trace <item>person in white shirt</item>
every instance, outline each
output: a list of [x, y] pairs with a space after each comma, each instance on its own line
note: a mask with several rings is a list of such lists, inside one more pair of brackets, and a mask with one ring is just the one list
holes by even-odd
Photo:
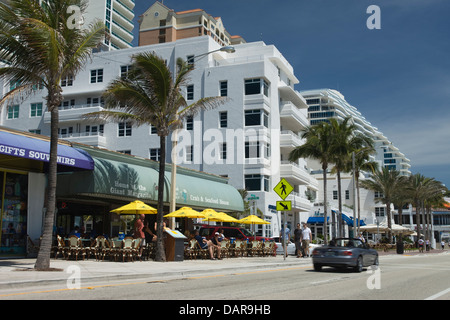
[[310, 256], [309, 249], [309, 244], [312, 238], [312, 235], [311, 230], [310, 230], [305, 222], [303, 222], [302, 237], [302, 244], [303, 252], [306, 254], [302, 257]]

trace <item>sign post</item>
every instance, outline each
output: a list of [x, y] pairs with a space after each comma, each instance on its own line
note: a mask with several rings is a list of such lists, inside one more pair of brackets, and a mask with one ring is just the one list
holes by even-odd
[[287, 246], [285, 237], [287, 225], [286, 215], [286, 211], [290, 211], [292, 208], [292, 202], [290, 201], [284, 201], [287, 197], [293, 190], [294, 189], [283, 177], [280, 182], [275, 186], [274, 190], [277, 194], [283, 201], [277, 201], [277, 211], [281, 211], [284, 212], [284, 226], [282, 235], [283, 239], [284, 251], [284, 261], [286, 258], [287, 250]]

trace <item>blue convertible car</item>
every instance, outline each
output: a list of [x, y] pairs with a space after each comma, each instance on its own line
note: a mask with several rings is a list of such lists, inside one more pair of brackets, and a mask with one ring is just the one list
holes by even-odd
[[320, 271], [323, 266], [328, 266], [340, 268], [351, 267], [357, 272], [361, 272], [363, 268], [372, 265], [378, 265], [378, 254], [376, 250], [371, 249], [363, 242], [359, 239], [343, 238], [338, 238], [330, 241], [330, 244], [315, 248], [312, 255], [312, 262], [316, 271]]

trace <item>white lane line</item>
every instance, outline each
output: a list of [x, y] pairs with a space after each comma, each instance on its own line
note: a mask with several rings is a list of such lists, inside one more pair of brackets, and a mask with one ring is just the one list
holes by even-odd
[[445, 290], [440, 292], [425, 299], [426, 300], [434, 300], [448, 293], [450, 293], [450, 288], [449, 288]]

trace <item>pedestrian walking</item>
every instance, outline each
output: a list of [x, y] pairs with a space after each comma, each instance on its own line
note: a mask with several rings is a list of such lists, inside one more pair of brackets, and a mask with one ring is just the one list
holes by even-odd
[[441, 247], [443, 251], [445, 247], [445, 242], [443, 239], [441, 242]]
[[287, 249], [287, 247], [290, 241], [290, 230], [286, 225], [286, 229], [284, 228], [284, 224], [280, 232], [280, 239], [284, 248], [284, 250], [286, 257], [288, 256]]
[[309, 256], [309, 246], [310, 242], [312, 239], [312, 235], [311, 230], [310, 230], [305, 222], [303, 222], [302, 237], [302, 241], [303, 257], [305, 257]]
[[418, 240], [419, 252], [423, 252], [424, 242], [425, 241], [421, 238]]
[[301, 243], [302, 239], [302, 231], [300, 223], [299, 224], [298, 222], [297, 227], [294, 231], [294, 239], [296, 251], [297, 258], [299, 258], [303, 256], [304, 254]]

